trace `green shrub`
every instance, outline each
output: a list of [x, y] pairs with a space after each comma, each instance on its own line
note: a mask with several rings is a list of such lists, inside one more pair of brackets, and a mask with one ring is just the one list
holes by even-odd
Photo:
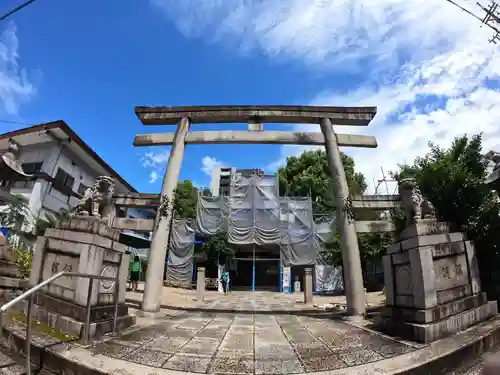
[[18, 269], [18, 273], [19, 277], [24, 278], [28, 278], [30, 274], [32, 263], [32, 252], [27, 251], [24, 249], [19, 247], [13, 249], [14, 261]]

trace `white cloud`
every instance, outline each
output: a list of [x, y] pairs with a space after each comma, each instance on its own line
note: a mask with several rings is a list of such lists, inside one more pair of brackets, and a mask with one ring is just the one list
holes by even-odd
[[[328, 81], [335, 82], [343, 77], [348, 70], [351, 87], [349, 91], [335, 86], [311, 99], [312, 104], [346, 106], [378, 106], [378, 115], [369, 127], [337, 127], [337, 132], [376, 135], [379, 145], [378, 149], [347, 149], [343, 150], [355, 158], [358, 169], [365, 174], [370, 185], [373, 179], [381, 178], [380, 166], [387, 171], [395, 168], [397, 163], [410, 162], [417, 156], [425, 154], [429, 140], [447, 147], [456, 136], [484, 131], [485, 149], [500, 148], [500, 60], [496, 46], [487, 43], [493, 32], [486, 27], [479, 28], [480, 22], [444, 0], [288, 0], [241, 0], [237, 1], [213, 0], [151, 0], [155, 6], [161, 7], [186, 37], [205, 38], [214, 43], [229, 42], [239, 45], [243, 51], [259, 50], [274, 59], [303, 62], [313, 70], [320, 70]], [[283, 146], [282, 156], [294, 155], [302, 151], [303, 147]], [[479, 12], [474, 0], [460, 2], [467, 8]], [[302, 130], [318, 130], [318, 126], [299, 125], [294, 128]]]
[[202, 165], [201, 169], [206, 175], [211, 177], [213, 169], [217, 167], [223, 167], [227, 164], [218, 160], [214, 157], [208, 156], [204, 156], [202, 159]]
[[21, 104], [25, 102], [37, 93], [34, 84], [28, 78], [27, 72], [19, 67], [19, 57], [18, 53], [19, 47], [19, 42], [16, 33], [17, 30], [14, 23], [9, 23], [0, 36], [0, 103], [2, 110], [8, 114], [13, 115], [18, 114]]
[[157, 148], [153, 150], [145, 152], [141, 157], [141, 162], [142, 166], [150, 171], [149, 175], [150, 179], [149, 183], [154, 183], [164, 174], [170, 155], [170, 148]]
[[144, 154], [142, 158], [142, 163], [143, 167], [158, 168], [165, 168], [168, 162], [170, 155], [170, 149], [158, 149], [154, 151], [149, 151]]
[[156, 171], [151, 171], [149, 177], [150, 175], [150, 181], [149, 181], [151, 184], [156, 182], [159, 178], [160, 176], [158, 172]]

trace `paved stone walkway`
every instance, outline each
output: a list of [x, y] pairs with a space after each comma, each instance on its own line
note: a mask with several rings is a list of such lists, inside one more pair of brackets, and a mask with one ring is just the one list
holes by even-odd
[[146, 327], [105, 342], [97, 344], [92, 348], [94, 352], [129, 361], [160, 368], [201, 373], [236, 374], [290, 374], [330, 370], [363, 364], [403, 354], [415, 350], [412, 346], [392, 340], [340, 321], [321, 319], [307, 316], [189, 312], [180, 312], [153, 326]]
[[[175, 288], [163, 287], [162, 292], [161, 304], [165, 307], [176, 308], [187, 308], [225, 311], [257, 311], [268, 312], [277, 311], [284, 312], [288, 311], [319, 310], [326, 306], [345, 305], [345, 296], [314, 296], [312, 304], [306, 306], [303, 302], [303, 293], [297, 293], [291, 294], [272, 292], [231, 292], [226, 295], [215, 291], [206, 291], [204, 301], [196, 301], [196, 291]], [[367, 299], [368, 307], [380, 306], [385, 298], [382, 292], [374, 292], [372, 293], [367, 293]], [[127, 301], [139, 304], [142, 302], [143, 294], [129, 291], [127, 294]]]

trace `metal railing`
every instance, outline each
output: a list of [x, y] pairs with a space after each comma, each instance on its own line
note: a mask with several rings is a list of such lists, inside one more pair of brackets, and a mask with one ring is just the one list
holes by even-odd
[[112, 329], [112, 335], [116, 334], [118, 310], [118, 303], [119, 283], [118, 274], [116, 278], [96, 275], [68, 272], [63, 271], [56, 274], [34, 286], [17, 297], [0, 307], [0, 331], [3, 324], [3, 315], [8, 309], [17, 304], [26, 298], [28, 298], [26, 317], [25, 359], [26, 371], [26, 375], [31, 375], [31, 347], [32, 325], [32, 310], [34, 294], [61, 277], [69, 277], [88, 278], [89, 282], [86, 306], [86, 313], [82, 341], [87, 345], [90, 341], [91, 329], [90, 331], [91, 317], [92, 297], [93, 285], [95, 279], [100, 280], [115, 281], [114, 300], [114, 313]]

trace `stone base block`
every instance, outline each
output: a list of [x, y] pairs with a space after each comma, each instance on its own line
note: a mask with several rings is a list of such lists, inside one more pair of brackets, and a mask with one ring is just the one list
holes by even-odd
[[0, 302], [6, 302], [14, 298], [15, 291], [22, 291], [28, 287], [28, 280], [4, 276], [0, 276]]
[[96, 217], [86, 216], [72, 216], [71, 218], [65, 221], [59, 222], [56, 227], [59, 229], [63, 229], [77, 232], [81, 232], [91, 234], [96, 234], [103, 237], [110, 239], [114, 241], [118, 241], [120, 234], [120, 230], [114, 229], [110, 227], [107, 223], [107, 221]]
[[14, 278], [18, 278], [19, 276], [19, 272], [18, 274], [19, 269], [17, 265], [16, 264], [9, 261], [4, 260], [0, 260], [0, 275]]
[[421, 324], [417, 323], [405, 322], [401, 320], [392, 318], [383, 318], [383, 330], [389, 334], [398, 336], [404, 339], [426, 343], [434, 341], [457, 333], [494, 316], [498, 314], [497, 301], [490, 301], [482, 305], [434, 322]]
[[0, 276], [0, 289], [23, 289], [28, 287], [28, 281], [27, 279], [23, 279], [4, 276]]
[[[45, 309], [54, 313], [66, 316], [78, 321], [85, 321], [86, 317], [86, 307], [43, 293], [38, 293], [35, 297], [35, 303]], [[90, 318], [91, 322], [99, 321], [109, 319], [114, 316], [114, 305], [109, 304], [107, 305], [100, 305], [92, 306]], [[128, 307], [124, 304], [118, 304], [118, 316], [126, 316], [128, 313]]]
[[435, 307], [427, 309], [416, 309], [400, 307], [394, 307], [388, 306], [383, 308], [381, 315], [385, 318], [390, 318], [398, 320], [402, 320], [411, 323], [420, 323], [422, 324], [429, 323], [444, 319], [453, 315], [478, 307], [487, 303], [487, 298], [486, 293], [480, 293], [480, 294], [464, 298], [447, 303], [439, 305]]
[[[83, 337], [85, 323], [67, 316], [51, 311], [41, 306], [34, 304], [32, 308], [32, 314], [33, 318], [48, 326], [49, 326], [60, 332], [80, 338]], [[112, 332], [113, 326], [113, 318], [110, 318], [90, 323], [90, 338], [98, 338], [107, 333]], [[132, 315], [123, 315], [117, 317], [117, 330], [122, 330], [134, 325], [136, 320], [136, 317]], [[27, 301], [23, 301], [23, 304], [19, 306], [26, 316], [27, 313]]]
[[411, 238], [419, 236], [446, 233], [450, 233], [450, 228], [448, 223], [435, 221], [437, 219], [422, 219], [421, 221], [408, 226], [399, 234], [399, 240], [402, 241]]

